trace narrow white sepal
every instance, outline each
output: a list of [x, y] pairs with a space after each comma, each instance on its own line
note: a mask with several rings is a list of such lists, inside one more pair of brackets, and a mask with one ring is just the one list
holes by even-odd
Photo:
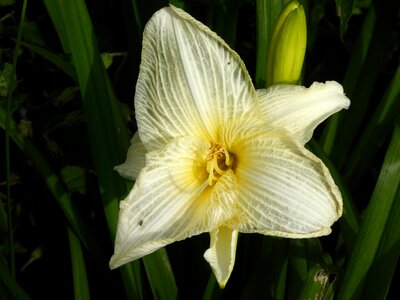
[[238, 231], [225, 226], [221, 226], [216, 229], [210, 232], [210, 248], [205, 252], [204, 257], [210, 265], [217, 280], [221, 288], [224, 288], [232, 272], [234, 266], [235, 260], [236, 251], [238, 235]]

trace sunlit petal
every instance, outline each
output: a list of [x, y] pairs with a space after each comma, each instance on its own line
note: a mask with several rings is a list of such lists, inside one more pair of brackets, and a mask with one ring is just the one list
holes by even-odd
[[288, 130], [298, 140], [304, 145], [310, 139], [315, 128], [319, 124], [334, 113], [342, 109], [346, 109], [350, 106], [350, 101], [344, 94], [342, 86], [338, 83], [333, 81], [329, 81], [325, 83], [313, 83], [308, 89], [302, 86], [292, 85], [276, 85], [264, 90], [258, 90], [257, 93], [260, 100], [261, 110], [264, 118], [271, 126]]
[[236, 250], [238, 235], [238, 231], [225, 226], [221, 226], [210, 233], [211, 240], [210, 243], [210, 248], [205, 252], [204, 256], [210, 265], [221, 288], [224, 288], [230, 276], [234, 266], [235, 260]]
[[226, 45], [224, 41], [202, 24], [180, 9], [169, 7], [160, 10], [150, 19], [145, 28], [143, 40], [142, 61], [136, 89], [135, 101], [136, 115], [140, 137], [148, 151], [164, 146], [171, 139], [182, 136], [197, 136], [207, 140], [214, 140], [217, 135], [218, 128], [227, 121], [237, 117], [258, 105], [256, 93], [243, 63], [238, 55]]
[[213, 230], [232, 216], [238, 195], [235, 178], [232, 171], [225, 173], [212, 188], [207, 185], [207, 175], [201, 172], [206, 169], [200, 166], [205, 160], [208, 144], [199, 139], [191, 137], [176, 139], [166, 147], [157, 151], [150, 152], [146, 156], [146, 167], [141, 171], [134, 187], [125, 200], [121, 202], [118, 229], [115, 245], [115, 253], [110, 262], [111, 268], [115, 268], [123, 264], [148, 254], [172, 242], [205, 232]]
[[132, 180], [136, 180], [139, 173], [145, 166], [145, 159], [146, 149], [144, 145], [140, 140], [138, 133], [137, 131], [131, 139], [131, 144], [128, 150], [126, 159], [124, 163], [113, 168], [123, 177]]
[[342, 198], [327, 169], [321, 161], [283, 131], [267, 131], [264, 134], [239, 142], [234, 150], [239, 158], [236, 174], [240, 193], [239, 210], [239, 224], [237, 228], [240, 232], [256, 232], [276, 236], [296, 238], [311, 237], [329, 234], [331, 225], [342, 215]]

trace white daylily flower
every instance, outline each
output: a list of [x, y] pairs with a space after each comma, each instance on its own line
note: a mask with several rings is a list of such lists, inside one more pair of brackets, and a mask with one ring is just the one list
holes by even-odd
[[127, 198], [121, 202], [115, 251], [109, 266], [114, 268], [153, 252], [166, 245], [205, 232], [210, 232], [211, 244], [204, 256], [210, 264], [221, 287], [225, 287], [234, 265], [238, 233], [259, 233], [281, 237], [298, 238], [314, 237], [329, 234], [331, 225], [342, 215], [342, 197], [322, 161], [304, 148], [304, 144], [309, 140], [315, 127], [333, 113], [349, 106], [349, 100], [344, 96], [342, 86], [335, 82], [315, 83], [309, 88], [289, 85], [274, 86], [256, 92], [244, 65], [240, 58], [220, 37], [180, 9], [169, 7], [156, 12], [146, 26], [143, 39], [142, 61], [136, 89], [135, 103], [138, 134], [134, 135], [126, 162], [116, 169], [124, 176], [137, 180]]

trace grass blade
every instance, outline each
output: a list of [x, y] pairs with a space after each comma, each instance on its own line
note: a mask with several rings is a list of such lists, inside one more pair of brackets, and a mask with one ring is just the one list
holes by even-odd
[[74, 232], [68, 227], [68, 236], [70, 248], [71, 260], [72, 270], [74, 289], [74, 300], [83, 300], [90, 299], [90, 296], [85, 264], [85, 263], [80, 242]]
[[[8, 271], [2, 260], [0, 260], [0, 279], [1, 281], [8, 290], [11, 296], [18, 300], [28, 300], [31, 298], [26, 293], [18, 284]], [[6, 297], [6, 294], [2, 296]], [[0, 291], [1, 293], [1, 288]]]
[[[118, 109], [117, 101], [103, 65], [88, 12], [84, 2], [80, 0], [64, 1], [43, 0], [64, 45], [69, 45], [81, 91], [84, 109], [87, 120], [89, 135], [95, 167], [109, 231], [112, 240], [114, 240], [117, 224], [119, 199], [123, 198], [127, 191], [126, 183], [113, 171], [113, 167], [123, 161], [129, 141], [127, 132]], [[143, 298], [139, 261], [136, 261], [121, 269], [127, 295], [132, 298], [139, 299]]]
[[132, 0], [132, 5], [134, 16], [135, 21], [137, 29], [138, 34], [141, 35], [144, 29], [142, 20], [141, 15], [139, 10], [138, 1], [136, 0]]
[[377, 183], [373, 193], [360, 229], [353, 252], [348, 263], [343, 281], [339, 292], [338, 299], [357, 299], [361, 293], [370, 268], [374, 261], [376, 253], [394, 201], [400, 182], [400, 128], [396, 126], [391, 141], [387, 151]]
[[218, 285], [214, 274], [212, 273], [211, 273], [206, 287], [204, 292], [202, 300], [208, 300], [215, 299], [219, 299], [219, 297], [221, 293], [221, 291]]
[[[123, 161], [129, 144], [129, 137], [124, 123], [123, 123], [116, 98], [100, 57], [90, 18], [84, 1], [78, 0], [66, 1], [56, 1], [58, 4], [57, 9], [63, 12], [66, 33], [81, 90], [85, 112], [88, 124], [89, 137], [92, 148], [93, 157], [108, 225], [111, 237], [114, 238], [116, 231], [118, 212], [118, 201], [127, 193], [127, 187], [124, 181], [113, 171], [113, 167]], [[177, 288], [168, 263], [158, 264], [160, 262], [169, 262], [165, 253], [159, 252], [146, 258], [146, 269], [153, 291], [164, 291], [167, 285], [169, 293]], [[134, 261], [129, 271], [129, 266], [121, 268], [128, 296], [137, 299], [143, 297], [139, 261]], [[51, 0], [45, 0], [46, 4]]]
[[352, 15], [352, 13], [354, 5], [355, 0], [336, 0], [336, 5], [338, 14], [340, 18], [340, 32], [342, 39], [348, 27], [347, 23]]
[[307, 277], [308, 265], [308, 261], [306, 253], [306, 245], [307, 241], [303, 239], [290, 239], [289, 242], [288, 256], [289, 254], [288, 267], [287, 284], [290, 288], [287, 291], [289, 299], [295, 299], [299, 295], [301, 290], [305, 283]]
[[69, 55], [71, 52], [70, 47], [70, 43], [68, 35], [67, 26], [68, 23], [65, 22], [65, 15], [63, 9], [62, 11], [60, 4], [62, 3], [59, 1], [49, 1], [43, 0], [44, 3], [54, 26], [58, 34], [58, 36], [60, 40], [61, 45], [65, 53]]
[[166, 251], [164, 248], [144, 257], [143, 260], [146, 270], [147, 274], [153, 293], [154, 299], [177, 299], [177, 288], [175, 283], [175, 279], [170, 265]]
[[[287, 287], [288, 261], [288, 254], [289, 240], [287, 239], [264, 236], [256, 240], [246, 239], [244, 244], [245, 248], [241, 248], [242, 254], [247, 258], [245, 262], [248, 270], [253, 270], [248, 274], [246, 274], [243, 278], [247, 283], [239, 299], [247, 300], [248, 299], [286, 299], [288, 295], [285, 295]], [[252, 269], [249, 265], [253, 266]]]
[[[331, 155], [332, 159], [339, 168], [342, 167], [348, 155], [350, 148], [354, 142], [357, 133], [367, 112], [373, 89], [380, 74], [380, 70], [387, 59], [387, 55], [392, 45], [391, 35], [393, 26], [396, 19], [392, 11], [397, 11], [400, 2], [382, 3], [380, 2], [376, 4], [377, 16], [377, 21], [371, 41], [368, 53], [365, 59], [365, 63], [360, 71], [360, 75], [354, 88], [354, 93], [350, 95], [351, 105], [348, 111], [344, 116], [340, 123], [339, 130], [342, 134], [336, 136]], [[348, 86], [344, 86], [345, 91], [347, 91]]]
[[375, 299], [386, 299], [389, 288], [399, 259], [400, 251], [400, 187], [399, 187], [390, 212], [385, 229], [382, 235], [379, 247], [376, 254], [374, 262], [369, 273], [368, 279], [363, 293], [365, 300], [366, 298]]
[[38, 54], [52, 63], [65, 73], [75, 81], [77, 81], [77, 78], [74, 66], [68, 61], [42, 47], [38, 46], [25, 42], [21, 41], [21, 45], [27, 48], [33, 52]]
[[269, 280], [271, 283], [271, 289], [270, 293], [274, 299], [286, 299], [287, 295], [285, 295], [287, 288], [288, 258], [288, 247], [289, 241], [286, 239], [272, 238], [268, 237], [263, 239], [263, 248], [267, 246], [271, 247], [271, 251], [269, 256], [270, 264], [270, 268], [268, 271]]
[[[369, 10], [362, 26], [359, 37], [353, 51], [345, 76], [343, 83], [346, 93], [351, 99], [358, 79], [360, 78], [360, 74], [366, 59], [370, 45], [372, 36], [376, 23], [376, 8], [372, 5]], [[340, 122], [345, 113], [338, 113], [329, 118], [327, 126], [325, 128], [320, 142], [325, 152], [330, 156], [335, 140], [336, 135]]]
[[[384, 141], [391, 129], [393, 123], [400, 109], [400, 66], [399, 66], [384, 96], [366, 127], [362, 135], [352, 153], [345, 167], [345, 176], [347, 180], [355, 183], [359, 182], [360, 178]], [[364, 150], [368, 147], [368, 151]]]
[[339, 220], [342, 230], [343, 237], [347, 252], [351, 253], [354, 245], [355, 239], [359, 230], [360, 218], [358, 213], [356, 209], [347, 185], [342, 177], [333, 164], [329, 159], [324, 151], [320, 145], [315, 139], [311, 139], [309, 143], [307, 144], [312, 150], [324, 163], [328, 168], [335, 182], [338, 186], [341, 192], [343, 200], [343, 216]]

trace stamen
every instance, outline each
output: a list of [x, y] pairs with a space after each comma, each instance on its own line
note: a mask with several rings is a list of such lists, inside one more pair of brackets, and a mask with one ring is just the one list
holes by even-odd
[[233, 156], [221, 146], [218, 144], [211, 142], [209, 152], [207, 156], [207, 172], [209, 173], [208, 180], [208, 185], [213, 186], [222, 175], [231, 168], [233, 161]]

